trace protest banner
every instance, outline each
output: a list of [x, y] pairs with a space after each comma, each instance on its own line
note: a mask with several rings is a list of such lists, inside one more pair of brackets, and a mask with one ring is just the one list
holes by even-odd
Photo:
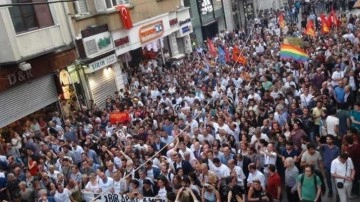
[[[158, 198], [156, 197], [144, 197], [141, 199], [136, 199], [138, 198], [132, 199], [127, 195], [115, 194], [111, 193], [107, 193], [102, 195], [93, 202], [101, 202], [167, 202], [167, 200]], [[100, 195], [95, 193], [86, 191], [82, 191], [83, 200], [84, 200], [87, 202], [92, 202], [94, 198], [95, 198]]]
[[110, 114], [110, 122], [114, 124], [118, 123], [116, 122], [122, 123], [129, 122], [131, 119], [129, 113], [125, 112], [115, 112]]

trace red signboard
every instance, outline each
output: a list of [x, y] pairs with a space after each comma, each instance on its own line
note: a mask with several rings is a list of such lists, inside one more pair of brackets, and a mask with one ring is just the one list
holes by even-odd
[[129, 43], [129, 38], [127, 35], [126, 37], [120, 38], [116, 40], [114, 40], [115, 47], [118, 47], [126, 44]]
[[110, 122], [114, 124], [119, 123], [131, 122], [130, 121], [131, 119], [129, 114], [126, 112], [115, 112], [110, 114]]
[[119, 12], [121, 20], [122, 20], [123, 25], [125, 29], [130, 29], [134, 26], [133, 25], [129, 11], [127, 7], [123, 5], [120, 5], [116, 7], [116, 10]]
[[172, 19], [169, 21], [170, 26], [174, 26], [174, 25], [178, 24], [178, 19], [176, 18]]

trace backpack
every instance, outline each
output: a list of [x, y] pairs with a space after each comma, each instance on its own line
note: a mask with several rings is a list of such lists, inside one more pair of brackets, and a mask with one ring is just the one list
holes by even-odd
[[[314, 173], [314, 177], [315, 191], [317, 195], [318, 186], [317, 188], [317, 177], [319, 177], [315, 174]], [[300, 183], [301, 187], [302, 187], [304, 179], [304, 174], [302, 174], [300, 181]], [[321, 193], [320, 196], [317, 202], [321, 202]]]

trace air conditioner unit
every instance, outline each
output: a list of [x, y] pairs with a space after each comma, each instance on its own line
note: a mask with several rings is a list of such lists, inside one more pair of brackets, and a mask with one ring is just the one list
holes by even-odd
[[19, 69], [23, 70], [21, 71], [26, 71], [31, 69], [32, 68], [31, 64], [26, 62], [21, 62], [23, 63], [20, 63], [18, 67], [19, 67]]
[[106, 1], [104, 0], [94, 0], [95, 7], [97, 12], [105, 12], [107, 9], [106, 5]]

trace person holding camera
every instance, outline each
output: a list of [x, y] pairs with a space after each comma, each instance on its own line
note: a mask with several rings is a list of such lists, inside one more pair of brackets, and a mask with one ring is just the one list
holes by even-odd
[[349, 158], [347, 153], [341, 153], [339, 157], [333, 160], [331, 164], [331, 174], [335, 179], [336, 188], [339, 196], [340, 202], [345, 202], [349, 201], [349, 198], [351, 194], [352, 184], [353, 181], [355, 176], [355, 171], [353, 163], [351, 159], [352, 158]]
[[202, 193], [201, 195], [202, 199], [202, 202], [220, 202], [221, 200], [220, 194], [216, 189], [215, 187], [211, 185], [206, 183], [206, 185], [205, 183], [202, 189]]

